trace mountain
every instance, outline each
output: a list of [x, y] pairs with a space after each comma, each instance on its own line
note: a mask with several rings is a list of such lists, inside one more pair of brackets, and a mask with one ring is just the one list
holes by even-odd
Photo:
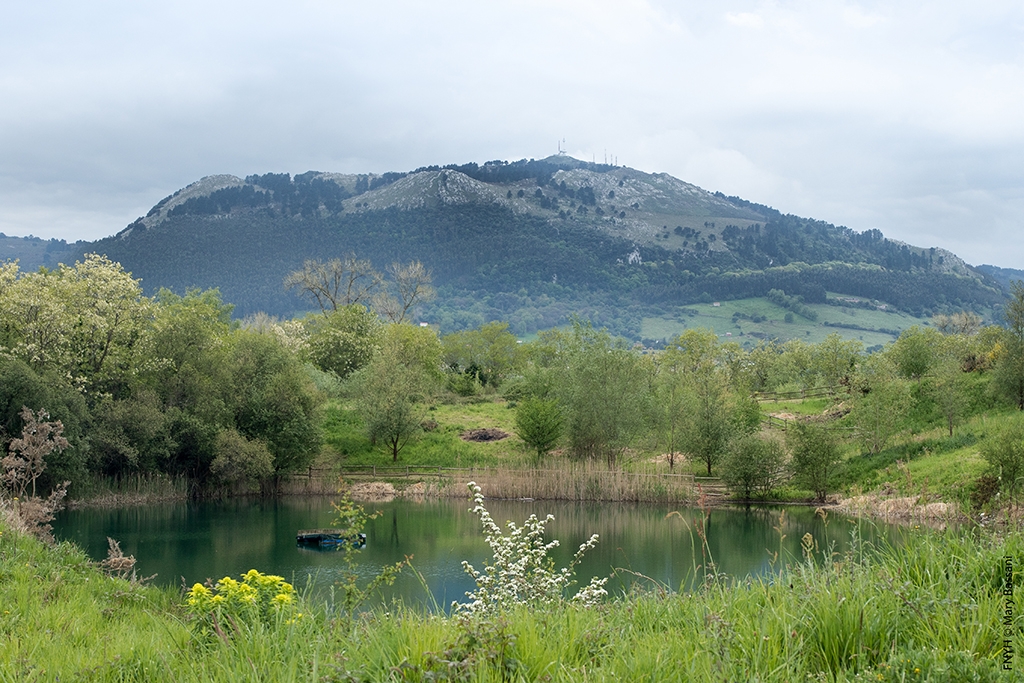
[[1024, 281], [1024, 270], [996, 267], [998, 266], [984, 264], [976, 267], [976, 270], [990, 277], [1000, 285], [1004, 291], [1009, 292], [1010, 288], [1010, 283], [1015, 280], [1020, 281]]
[[46, 240], [38, 237], [30, 236], [20, 237], [10, 236], [0, 233], [0, 263], [17, 260], [21, 269], [27, 271], [34, 271], [41, 267], [52, 268], [63, 262], [67, 262], [75, 250], [88, 243], [70, 244], [63, 240], [52, 239]]
[[96, 251], [122, 263], [151, 292], [158, 288], [218, 287], [240, 316], [259, 311], [287, 317], [310, 306], [282, 288], [284, 276], [310, 258], [328, 259], [352, 252], [382, 268], [393, 261], [421, 260], [432, 271], [439, 298], [420, 313], [446, 331], [494, 319], [509, 320], [519, 334], [561, 323], [575, 311], [620, 334], [638, 339], [642, 317], [662, 314], [698, 301], [763, 296], [775, 288], [811, 303], [825, 301], [827, 291], [876, 300], [919, 316], [950, 309], [987, 310], [1005, 298], [996, 281], [943, 249], [916, 247], [887, 239], [876, 229], [862, 233], [705, 190], [665, 174], [650, 174], [625, 167], [588, 163], [561, 155], [538, 160], [424, 167], [411, 172], [350, 175], [318, 172], [206, 177], [170, 195], [115, 236], [76, 247], [78, 253]]

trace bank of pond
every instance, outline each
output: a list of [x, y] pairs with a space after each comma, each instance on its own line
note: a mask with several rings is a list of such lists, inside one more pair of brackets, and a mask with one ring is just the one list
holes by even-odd
[[[54, 524], [58, 538], [77, 540], [50, 548], [5, 528], [0, 535], [0, 598], [3, 602], [0, 681], [605, 681], [1019, 681], [1024, 622], [1015, 601], [1023, 593], [1024, 535], [965, 526], [942, 531], [877, 525], [803, 508], [689, 510], [647, 505], [586, 505], [525, 501], [485, 501], [495, 521], [553, 513], [547, 532], [563, 544], [553, 552], [555, 567], [564, 565], [579, 544], [596, 531], [602, 540], [578, 567], [579, 586], [592, 576], [613, 574], [608, 598], [592, 608], [566, 601], [475, 613], [432, 610], [424, 599], [424, 582], [442, 606], [474, 587], [459, 565], [465, 559], [479, 567], [489, 558], [477, 518], [462, 500], [397, 500], [366, 505], [382, 513], [366, 526], [367, 542], [357, 564], [364, 580], [409, 554], [423, 582], [407, 567], [385, 601], [346, 611], [329, 589], [339, 576], [342, 554], [296, 548], [295, 530], [328, 525], [332, 515], [325, 499], [286, 498], [273, 501], [231, 501], [121, 509], [83, 509], [64, 513]], [[137, 575], [159, 574], [150, 586], [108, 577], [96, 565], [107, 554], [107, 535], [119, 538], [124, 552], [138, 557]], [[212, 599], [186, 584], [233, 576], [214, 593], [246, 597], [242, 584], [258, 587], [252, 602], [275, 607], [204, 610]], [[273, 573], [298, 584], [293, 595]]]

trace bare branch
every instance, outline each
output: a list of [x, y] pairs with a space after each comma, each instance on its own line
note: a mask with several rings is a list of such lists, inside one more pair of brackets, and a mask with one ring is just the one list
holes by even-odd
[[63, 424], [58, 420], [51, 422], [46, 421], [49, 415], [44, 409], [36, 413], [24, 405], [20, 414], [24, 423], [21, 437], [11, 440], [9, 444], [9, 455], [0, 461], [3, 472], [0, 478], [17, 496], [23, 497], [30, 484], [33, 498], [36, 496], [36, 482], [46, 468], [45, 458], [53, 451], [62, 451], [69, 446], [68, 440], [63, 437]]
[[354, 303], [367, 302], [383, 281], [381, 274], [373, 269], [370, 261], [357, 259], [351, 252], [342, 259], [332, 259], [326, 262], [318, 260], [305, 260], [302, 269], [294, 271], [285, 278], [284, 284], [287, 289], [299, 288], [301, 294], [311, 296], [316, 302], [324, 314]]
[[432, 301], [436, 294], [431, 284], [431, 274], [420, 261], [412, 261], [404, 265], [394, 261], [386, 270], [393, 280], [392, 286], [394, 293], [382, 292], [374, 298], [374, 308], [383, 316], [395, 323], [404, 322], [415, 305]]

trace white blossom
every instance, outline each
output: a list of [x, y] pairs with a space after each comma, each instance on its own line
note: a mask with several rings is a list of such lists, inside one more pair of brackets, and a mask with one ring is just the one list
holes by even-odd
[[[555, 518], [549, 514], [542, 521], [532, 514], [521, 527], [509, 521], [507, 534], [496, 524], [484, 505], [480, 487], [470, 481], [474, 505], [471, 511], [480, 518], [486, 541], [492, 550], [493, 562], [484, 564], [483, 571], [479, 571], [466, 561], [462, 563], [464, 570], [474, 579], [477, 589], [466, 593], [469, 603], [453, 603], [453, 609], [474, 612], [498, 611], [522, 604], [543, 605], [561, 601], [567, 589], [574, 584], [575, 567], [588, 549], [595, 547], [599, 539], [596, 533], [580, 546], [568, 567], [556, 569], [552, 558], [548, 557], [548, 552], [560, 544], [556, 539], [544, 544], [543, 536], [546, 524]], [[594, 604], [608, 594], [604, 587], [608, 578], [595, 578], [571, 598], [573, 602], [588, 605]]]

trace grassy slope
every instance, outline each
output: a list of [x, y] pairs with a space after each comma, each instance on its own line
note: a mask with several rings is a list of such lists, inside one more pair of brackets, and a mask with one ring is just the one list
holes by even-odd
[[[422, 433], [401, 451], [397, 465], [425, 465], [447, 467], [463, 467], [526, 466], [530, 453], [523, 442], [514, 433], [515, 412], [504, 401], [487, 401], [478, 403], [440, 404], [425, 412], [425, 420], [435, 421], [439, 426], [432, 431]], [[344, 401], [332, 401], [328, 407], [324, 426], [327, 444], [345, 465], [371, 465], [386, 466], [395, 464], [383, 448], [373, 448], [362, 431], [362, 423], [355, 410]], [[458, 438], [465, 431], [480, 428], [498, 428], [510, 434], [508, 439], [483, 443], [470, 443]]]
[[[711, 329], [721, 336], [731, 335], [731, 340], [747, 346], [757, 345], [761, 335], [781, 340], [800, 339], [810, 343], [821, 343], [829, 334], [837, 333], [846, 339], [855, 339], [864, 343], [865, 347], [892, 342], [895, 338], [892, 334], [876, 331], [882, 329], [899, 331], [928, 322], [893, 310], [872, 310], [834, 306], [826, 304], [811, 304], [806, 306], [818, 314], [818, 320], [813, 322], [794, 314], [792, 323], [785, 323], [786, 309], [764, 298], [752, 298], [720, 302], [720, 307], [709, 304], [695, 304], [681, 307], [698, 313], [694, 315], [679, 311], [658, 317], [643, 318], [642, 334], [645, 339], [668, 339], [688, 329], [704, 328]], [[865, 330], [830, 327], [822, 323], [854, 325]], [[756, 315], [767, 318], [764, 322], [755, 323], [748, 319]], [[733, 321], [733, 315], [737, 312], [749, 318]], [[843, 296], [829, 293], [830, 299]]]

